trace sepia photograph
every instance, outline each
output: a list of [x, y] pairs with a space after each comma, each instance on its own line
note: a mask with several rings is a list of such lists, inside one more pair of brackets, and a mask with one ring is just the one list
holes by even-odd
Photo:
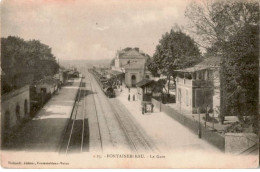
[[1, 34], [1, 138], [0, 162], [2, 168], [23, 169], [184, 169], [251, 169], [259, 168], [259, 106], [259, 72], [259, 2], [255, 0], [1, 0]]

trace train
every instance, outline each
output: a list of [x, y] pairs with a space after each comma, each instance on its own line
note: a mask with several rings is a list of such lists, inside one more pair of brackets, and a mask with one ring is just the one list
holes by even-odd
[[93, 75], [100, 87], [103, 91], [106, 96], [110, 98], [114, 98], [116, 96], [115, 92], [115, 88], [113, 87], [113, 83], [110, 78], [106, 77], [104, 73], [104, 72], [97, 70], [93, 68], [94, 69], [90, 69], [88, 70], [92, 75], [93, 73]]

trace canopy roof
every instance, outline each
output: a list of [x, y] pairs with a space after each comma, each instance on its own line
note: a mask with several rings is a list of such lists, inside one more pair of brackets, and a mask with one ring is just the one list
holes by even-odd
[[218, 68], [220, 65], [220, 57], [210, 57], [206, 58], [200, 63], [192, 67], [183, 69], [176, 70], [174, 71], [181, 72], [186, 72], [190, 73], [194, 72], [208, 69], [213, 68]]
[[138, 87], [144, 87], [151, 84], [155, 82], [156, 81], [148, 79], [144, 79], [142, 80], [135, 85]]
[[69, 71], [68, 74], [70, 75], [79, 74], [79, 72], [77, 71]]
[[107, 70], [106, 72], [113, 75], [117, 75], [124, 74], [124, 73], [119, 71], [113, 70]]

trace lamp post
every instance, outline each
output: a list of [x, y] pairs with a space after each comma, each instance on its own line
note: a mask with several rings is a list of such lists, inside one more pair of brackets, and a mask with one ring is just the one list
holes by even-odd
[[160, 111], [161, 113], [161, 109], [162, 99], [162, 93], [161, 91], [160, 100]]
[[214, 131], [214, 119], [215, 107], [213, 110], [213, 118], [212, 125]]
[[197, 112], [199, 115], [198, 129], [198, 137], [201, 138], [201, 131], [200, 118], [200, 108], [198, 106], [197, 111]]

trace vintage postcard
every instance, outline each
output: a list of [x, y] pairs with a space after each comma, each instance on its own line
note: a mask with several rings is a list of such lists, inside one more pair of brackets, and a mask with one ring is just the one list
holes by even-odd
[[255, 0], [1, 0], [1, 7], [1, 167], [6, 168], [84, 168], [88, 169], [105, 168], [147, 169], [192, 168], [259, 168], [259, 162], [259, 38], [259, 2]]

